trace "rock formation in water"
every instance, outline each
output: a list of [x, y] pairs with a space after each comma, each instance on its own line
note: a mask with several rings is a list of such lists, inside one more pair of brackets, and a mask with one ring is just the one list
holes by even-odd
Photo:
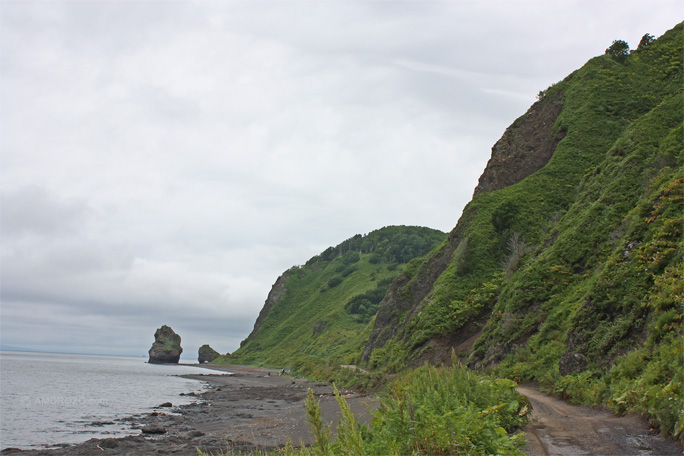
[[182, 352], [181, 341], [181, 337], [173, 331], [173, 329], [166, 325], [161, 326], [163, 327], [157, 329], [154, 336], [155, 340], [149, 351], [149, 363], [178, 363]]
[[220, 353], [211, 348], [208, 344], [204, 344], [199, 348], [198, 355], [198, 362], [201, 364], [211, 362], [215, 360], [216, 358], [220, 356]]

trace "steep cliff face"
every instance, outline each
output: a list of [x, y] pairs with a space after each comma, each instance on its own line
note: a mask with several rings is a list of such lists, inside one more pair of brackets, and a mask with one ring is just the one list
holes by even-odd
[[[477, 215], [482, 210], [478, 205], [470, 204], [440, 250], [432, 253], [411, 279], [403, 274], [396, 281], [380, 306], [375, 323], [361, 357], [362, 362], [368, 363], [374, 350], [383, 346], [392, 338], [407, 339], [412, 328], [410, 323], [421, 310], [423, 304], [432, 299], [436, 282], [447, 275], [470, 276], [462, 282], [467, 286], [477, 286], [481, 281], [477, 277], [487, 278], [491, 273], [491, 264], [477, 264], [467, 258], [474, 255], [491, 256], [491, 251], [496, 249], [479, 239], [478, 233], [471, 233], [471, 225], [479, 218], [487, 217], [489, 213], [486, 208], [483, 215]], [[541, 169], [548, 163], [558, 144], [565, 135], [565, 131], [556, 123], [562, 110], [563, 92], [557, 89], [536, 103], [510, 126], [492, 149], [492, 156], [479, 180], [475, 195], [504, 188], [521, 181], [526, 177]], [[446, 332], [433, 334], [441, 340], [431, 342], [429, 357], [432, 362], [448, 361], [451, 357], [451, 348], [441, 351], [439, 347], [453, 346], [454, 336]], [[398, 368], [410, 360], [404, 356], [395, 362]], [[472, 337], [473, 328], [465, 333], [465, 341]], [[475, 319], [480, 316], [479, 310], [469, 317]], [[422, 335], [431, 332], [419, 329]], [[463, 335], [454, 338], [463, 340]], [[449, 344], [444, 343], [446, 339], [451, 340]], [[473, 241], [478, 245], [468, 245]], [[426, 338], [420, 343], [428, 343]]]
[[528, 176], [544, 167], [548, 162], [560, 141], [565, 135], [565, 131], [559, 128], [556, 122], [561, 112], [563, 99], [561, 91], [555, 91], [550, 96], [545, 96], [531, 107], [525, 114], [514, 122], [506, 131], [502, 137], [493, 147], [491, 156], [474, 192], [474, 196], [482, 192], [487, 192], [501, 189], [521, 181]]
[[[489, 195], [478, 199], [478, 195], [509, 187], [545, 167], [566, 133], [557, 121], [563, 106], [563, 91], [557, 88], [535, 104], [511, 125], [492, 149], [492, 155], [475, 191], [474, 200], [466, 207], [460, 220], [441, 249], [431, 254], [411, 278], [401, 274], [380, 306], [375, 323], [361, 357], [362, 362], [369, 363], [373, 352], [394, 338], [391, 348], [377, 353], [373, 366], [380, 367], [389, 363], [397, 369], [426, 360], [437, 363], [450, 361], [453, 346], [465, 348], [473, 343], [472, 336], [480, 330], [483, 308], [478, 307], [461, 314], [457, 326], [445, 328], [443, 318], [455, 300], [465, 299], [469, 291], [475, 289], [492, 277], [499, 268], [500, 252], [505, 249], [518, 208], [526, 205], [520, 195], [498, 199]], [[559, 201], [541, 208], [544, 213], [559, 210], [569, 199], [558, 196]], [[420, 322], [425, 306], [437, 311], [432, 318]], [[494, 233], [490, 234], [480, 228], [480, 224], [495, 225]], [[574, 179], [578, 181], [580, 172], [575, 171]], [[392, 350], [405, 352], [391, 354]]]

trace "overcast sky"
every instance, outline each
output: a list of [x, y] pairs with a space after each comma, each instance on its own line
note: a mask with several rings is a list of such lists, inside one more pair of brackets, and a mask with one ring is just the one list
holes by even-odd
[[660, 36], [683, 18], [680, 1], [310, 1], [5, 1], [0, 2], [1, 240], [1, 344], [40, 350], [145, 356], [157, 327], [168, 323], [182, 336], [185, 362], [196, 359], [198, 346], [206, 342], [222, 353], [235, 350], [250, 331], [273, 283], [283, 271], [358, 233], [364, 234], [387, 225], [418, 225], [451, 231], [470, 197], [495, 143], [507, 127], [533, 103], [539, 91], [560, 80], [621, 38], [635, 48], [644, 33]]

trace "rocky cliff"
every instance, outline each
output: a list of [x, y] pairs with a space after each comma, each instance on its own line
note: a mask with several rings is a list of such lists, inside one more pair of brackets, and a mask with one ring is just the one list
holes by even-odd
[[[433, 253], [411, 278], [401, 274], [380, 306], [375, 323], [361, 357], [362, 362], [368, 363], [375, 348], [383, 347], [387, 341], [403, 334], [402, 338], [411, 337], [407, 332], [414, 328], [410, 324], [421, 310], [426, 301], [435, 298], [435, 285], [441, 280], [462, 280], [466, 287], [476, 287], [482, 282], [477, 276], [485, 278], [491, 274], [492, 265], [496, 265], [496, 258], [486, 264], [476, 264], [469, 256], [477, 255], [481, 258], [495, 256], [501, 246], [489, 246], [481, 248], [485, 244], [472, 229], [473, 224], [491, 216], [486, 209], [472, 203], [466, 207], [461, 218], [441, 249]], [[565, 131], [557, 122], [563, 106], [563, 91], [555, 90], [535, 104], [511, 125], [492, 149], [491, 157], [474, 192], [474, 198], [483, 193], [496, 191], [513, 185], [545, 167], [565, 135]], [[426, 359], [435, 362], [449, 361], [453, 347], [471, 339], [480, 325], [477, 321], [481, 313], [479, 309], [458, 327], [442, 333], [421, 329], [422, 333], [434, 332], [434, 340], [425, 339], [419, 344], [428, 344], [431, 350]], [[514, 216], [517, 205], [509, 201], [502, 201], [497, 220], [501, 226], [500, 231], [508, 230], [509, 219]], [[472, 242], [477, 242], [478, 246], [468, 245]], [[450, 334], [456, 329], [460, 334]], [[439, 301], [436, 305], [445, 304]]]
[[550, 96], [540, 95], [541, 100], [531, 106], [528, 111], [508, 128], [500, 140], [493, 146], [491, 157], [475, 189], [474, 196], [482, 192], [494, 191], [514, 184], [521, 181], [528, 176], [541, 169], [547, 164], [560, 141], [565, 135], [565, 131], [558, 126], [556, 122], [562, 110], [563, 100], [563, 95], [561, 91], [554, 91]]
[[221, 355], [207, 344], [204, 344], [199, 348], [198, 353], [198, 361], [200, 364], [212, 362]]
[[173, 331], [173, 329], [166, 325], [164, 325], [157, 329], [154, 335], [155, 339], [149, 351], [149, 363], [178, 363], [182, 352], [181, 343], [181, 337]]

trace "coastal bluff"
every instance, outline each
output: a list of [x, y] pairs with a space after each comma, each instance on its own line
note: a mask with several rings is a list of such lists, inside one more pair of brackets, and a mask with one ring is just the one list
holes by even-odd
[[172, 363], [177, 364], [183, 350], [181, 346], [181, 337], [173, 331], [173, 329], [166, 325], [164, 325], [157, 329], [154, 336], [155, 340], [148, 352], [149, 354], [149, 358], [148, 363], [162, 364], [165, 363]]
[[216, 351], [207, 344], [204, 344], [199, 348], [198, 353], [198, 361], [200, 364], [212, 362], [213, 361], [220, 356], [220, 353]]

